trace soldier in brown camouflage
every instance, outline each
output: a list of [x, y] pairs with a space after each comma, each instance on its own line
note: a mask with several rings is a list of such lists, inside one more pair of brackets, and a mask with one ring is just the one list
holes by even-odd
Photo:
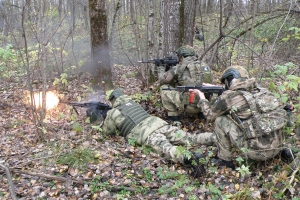
[[[172, 87], [182, 86], [189, 85], [202, 85], [202, 82], [208, 83], [212, 83], [213, 79], [213, 75], [209, 66], [203, 62], [199, 61], [197, 57], [194, 49], [189, 45], [185, 45], [176, 50], [176, 53], [181, 61], [180, 63], [169, 70], [165, 73], [165, 67], [161, 65], [158, 69], [158, 75], [161, 86], [161, 99], [163, 107], [167, 110], [169, 120], [174, 121], [179, 121], [178, 112], [178, 108], [179, 108], [190, 115], [194, 116], [199, 114], [202, 109], [197, 107], [197, 103], [199, 100], [199, 96], [194, 96], [193, 103], [189, 103], [190, 97], [190, 92], [183, 93], [178, 91], [162, 90], [162, 88], [166, 88], [169, 86], [167, 84]], [[160, 62], [155, 65], [159, 66]]]
[[[244, 153], [250, 158], [254, 160], [259, 160], [263, 161], [267, 159], [272, 158], [280, 152], [284, 139], [283, 131], [281, 126], [284, 125], [286, 119], [281, 119], [283, 124], [279, 126], [279, 129], [266, 134], [259, 135], [259, 131], [255, 124], [259, 123], [253, 123], [253, 113], [250, 108], [248, 101], [243, 95], [247, 90], [251, 94], [256, 94], [258, 91], [258, 87], [255, 78], [249, 79], [247, 71], [242, 66], [233, 66], [226, 69], [222, 75], [221, 82], [225, 84], [225, 92], [217, 99], [212, 106], [205, 98], [204, 95], [201, 91], [193, 89], [189, 91], [200, 97], [197, 107], [201, 109], [208, 122], [212, 122], [215, 121], [215, 133], [202, 133], [203, 137], [209, 140], [215, 136], [215, 142], [218, 147], [218, 155], [220, 164], [228, 167], [235, 168], [232, 161], [232, 144], [241, 150], [243, 148], [248, 149]], [[252, 137], [247, 137], [245, 130], [247, 130], [255, 136]], [[268, 106], [275, 102], [266, 102]], [[283, 117], [285, 110], [282, 109], [278, 112], [283, 112]], [[202, 84], [206, 86], [210, 84]]]
[[[203, 143], [204, 139], [201, 134], [191, 134], [184, 131], [175, 126], [172, 126], [163, 120], [157, 117], [148, 114], [139, 104], [132, 100], [129, 96], [124, 94], [122, 89], [116, 89], [110, 94], [109, 98], [114, 108], [108, 112], [103, 127], [103, 133], [109, 135], [116, 135], [116, 130], [120, 131], [121, 136], [125, 137], [126, 140], [131, 139], [136, 141], [138, 145], [149, 145], [160, 154], [175, 161], [184, 164], [191, 165], [192, 161], [192, 160], [199, 161], [199, 159], [204, 157], [204, 155], [199, 153], [191, 153], [192, 157], [190, 158], [176, 152], [177, 149], [175, 145], [186, 145], [188, 144], [193, 145]], [[192, 166], [194, 171], [194, 175], [198, 176], [203, 173], [204, 169], [202, 165], [196, 166]], [[213, 138], [206, 138], [206, 145], [213, 145]], [[200, 167], [201, 171], [198, 171]]]

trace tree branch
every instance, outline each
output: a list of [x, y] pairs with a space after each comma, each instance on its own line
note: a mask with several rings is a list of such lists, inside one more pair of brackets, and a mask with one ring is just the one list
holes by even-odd
[[4, 165], [2, 164], [0, 164], [0, 167], [5, 170], [9, 184], [9, 188], [11, 195], [11, 196], [13, 200], [17, 200], [17, 198], [15, 192], [14, 187], [10, 173], [9, 169]]

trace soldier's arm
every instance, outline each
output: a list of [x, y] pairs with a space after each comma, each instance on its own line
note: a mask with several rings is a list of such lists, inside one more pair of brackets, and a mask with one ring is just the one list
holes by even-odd
[[184, 66], [183, 68], [181, 64], [179, 64], [173, 67], [169, 70], [166, 72], [163, 70], [165, 69], [159, 68], [159, 72], [158, 74], [159, 80], [161, 85], [165, 84], [169, 84], [170, 83], [175, 79], [177, 78], [179, 73], [184, 70]]
[[208, 122], [212, 122], [219, 116], [231, 110], [231, 106], [229, 106], [226, 100], [227, 96], [227, 94], [225, 91], [222, 95], [217, 98], [217, 99], [212, 106], [207, 99], [203, 98], [200, 99], [197, 105], [197, 107], [201, 108], [204, 115]]
[[107, 116], [104, 122], [103, 129], [103, 133], [109, 135], [115, 135], [116, 133], [116, 131], [117, 127], [115, 121], [114, 116], [116, 113], [114, 112], [118, 111], [118, 110], [114, 108], [115, 109], [111, 109], [113, 110], [108, 111]]

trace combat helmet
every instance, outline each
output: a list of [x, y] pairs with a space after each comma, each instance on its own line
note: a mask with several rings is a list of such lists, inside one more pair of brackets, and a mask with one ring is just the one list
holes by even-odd
[[176, 50], [176, 53], [179, 58], [183, 57], [192, 56], [196, 56], [196, 52], [195, 51], [192, 47], [188, 45], [183, 45], [185, 46], [182, 46]]
[[227, 79], [231, 79], [226, 81], [230, 82], [233, 78], [244, 80], [249, 78], [248, 73], [243, 67], [236, 65], [232, 66], [231, 66], [227, 68], [226, 68], [221, 78], [221, 82], [225, 84], [225, 80]]
[[117, 88], [119, 89], [116, 89], [110, 94], [109, 99], [111, 102], [121, 96], [124, 95], [123, 90], [122, 88]]

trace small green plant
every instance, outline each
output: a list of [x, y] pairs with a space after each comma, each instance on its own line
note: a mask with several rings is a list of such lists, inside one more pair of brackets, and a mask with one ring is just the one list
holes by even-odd
[[160, 179], [164, 180], [172, 178], [176, 178], [178, 175], [178, 173], [176, 172], [172, 172], [168, 169], [167, 165], [163, 170], [161, 167], [159, 167], [157, 172], [156, 174]]
[[95, 155], [93, 151], [86, 149], [80, 148], [78, 149], [72, 149], [70, 153], [64, 153], [59, 156], [57, 160], [57, 163], [71, 166], [75, 168], [82, 167], [87, 164], [95, 161]]
[[125, 190], [127, 189], [122, 189], [124, 190], [121, 190], [117, 196], [117, 198], [118, 200], [121, 199], [125, 199], [126, 197], [130, 197], [131, 193], [132, 192]]
[[150, 146], [148, 146], [142, 145], [142, 152], [147, 155], [151, 152], [155, 152], [155, 150]]
[[249, 168], [247, 165], [247, 167], [243, 165], [242, 166], [236, 169], [241, 175], [243, 177], [247, 174], [251, 174], [250, 170], [249, 172]]
[[52, 188], [55, 184], [52, 180], [49, 184], [49, 187]]
[[67, 76], [67, 74], [66, 73], [62, 73], [60, 76], [60, 78], [56, 78], [54, 82], [53, 81], [53, 85], [55, 85], [61, 83], [62, 84], [62, 88], [65, 88], [66, 87], [68, 82], [66, 78]]
[[138, 92], [139, 93], [137, 93], [133, 95], [131, 95], [131, 98], [136, 101], [139, 102], [141, 102], [141, 100], [147, 100], [148, 98], [148, 96], [146, 95], [144, 95]]
[[128, 144], [134, 146], [136, 146], [136, 140], [132, 139], [128, 139]]
[[9, 76], [16, 74], [14, 73], [18, 73], [20, 74], [22, 70], [20, 69], [22, 68], [18, 67], [18, 62], [17, 57], [12, 48], [13, 46], [9, 44], [5, 48], [1, 48], [0, 46], [0, 76], [3, 77], [11, 77]]
[[214, 199], [215, 199], [219, 198], [222, 193], [222, 192], [211, 184], [209, 184], [208, 187], [210, 191], [211, 191], [214, 196], [213, 200]]
[[74, 124], [73, 122], [73, 130], [77, 132], [80, 132], [84, 129], [80, 126], [79, 122], [75, 122]]
[[87, 86], [83, 84], [82, 87], [85, 88], [84, 93], [85, 94], [89, 94], [90, 93], [94, 94], [95, 92], [92, 87], [88, 86]]
[[153, 177], [149, 169], [145, 168], [144, 167], [143, 171], [145, 175], [145, 177], [148, 181], [152, 180], [152, 176]]
[[109, 186], [109, 182], [105, 181], [106, 182], [101, 182], [102, 176], [96, 176], [96, 177], [92, 179], [92, 180], [89, 184], [89, 188], [91, 189], [91, 193], [93, 194], [101, 190], [105, 189], [108, 184]]
[[[177, 146], [176, 149], [175, 154], [179, 159], [179, 156], [183, 155], [188, 159], [190, 159], [192, 157], [192, 153], [185, 148], [180, 145], [181, 146]], [[191, 163], [194, 164], [196, 163]]]
[[102, 130], [103, 129], [99, 126], [93, 126], [91, 127], [97, 131], [101, 132]]
[[242, 190], [237, 192], [234, 196], [235, 199], [249, 199], [251, 196], [251, 191], [250, 191], [248, 186], [247, 186]]
[[167, 190], [169, 187], [168, 185], [165, 185], [161, 186], [158, 190], [158, 194], [164, 194]]
[[236, 160], [239, 164], [240, 166], [244, 160], [240, 155], [237, 159], [236, 157]]

